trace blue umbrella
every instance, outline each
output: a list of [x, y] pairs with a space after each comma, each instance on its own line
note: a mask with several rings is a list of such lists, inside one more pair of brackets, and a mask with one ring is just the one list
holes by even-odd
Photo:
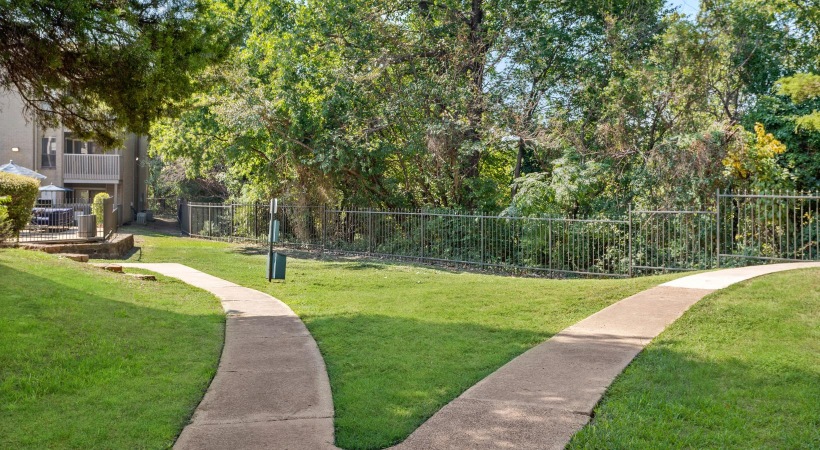
[[0, 167], [0, 171], [14, 174], [21, 175], [41, 180], [47, 178], [47, 177], [34, 171], [24, 167], [14, 164], [12, 160], [9, 163]]

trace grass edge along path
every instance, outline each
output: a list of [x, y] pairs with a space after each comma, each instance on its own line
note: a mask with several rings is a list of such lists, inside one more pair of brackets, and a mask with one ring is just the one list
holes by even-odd
[[265, 257], [258, 248], [204, 240], [152, 235], [134, 227], [141, 250], [131, 258], [130, 262], [179, 262], [218, 277], [265, 292], [285, 302], [299, 315], [315, 338], [325, 360], [334, 397], [337, 446], [352, 449], [383, 448], [398, 443], [443, 406], [502, 365], [566, 327], [623, 298], [684, 274], [617, 280], [549, 280], [454, 272], [404, 264], [382, 264], [358, 260], [330, 261], [289, 258], [287, 281], [268, 283], [264, 278]]
[[568, 449], [603, 448], [820, 448], [820, 327], [820, 269], [804, 269], [758, 277], [711, 294], [700, 301], [652, 342], [613, 383], [595, 410], [593, 421], [573, 437]]
[[169, 448], [188, 421], [215, 373], [224, 338], [224, 316], [218, 300], [210, 294], [173, 279], [159, 276], [157, 281], [142, 281], [43, 253], [23, 250], [3, 249], [0, 253], [0, 422], [0, 448]]

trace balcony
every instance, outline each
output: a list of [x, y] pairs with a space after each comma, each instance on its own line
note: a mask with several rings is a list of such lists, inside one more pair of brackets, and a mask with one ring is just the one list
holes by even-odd
[[66, 183], [118, 183], [120, 179], [120, 155], [112, 154], [63, 154], [63, 181]]

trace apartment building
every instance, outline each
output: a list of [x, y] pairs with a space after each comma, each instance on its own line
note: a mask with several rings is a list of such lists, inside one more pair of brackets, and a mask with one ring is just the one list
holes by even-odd
[[148, 142], [147, 137], [130, 134], [125, 137], [123, 148], [105, 151], [93, 142], [78, 139], [71, 131], [62, 127], [54, 129], [43, 129], [24, 113], [23, 101], [17, 93], [0, 91], [0, 166], [10, 161], [17, 165], [31, 169], [47, 177], [40, 186], [52, 185], [72, 189], [57, 200], [53, 193], [41, 192], [41, 198], [67, 203], [90, 203], [98, 193], [107, 192], [114, 200], [114, 204], [119, 206], [121, 223], [133, 221], [137, 211], [142, 211], [145, 205], [147, 168], [139, 162], [146, 160]]

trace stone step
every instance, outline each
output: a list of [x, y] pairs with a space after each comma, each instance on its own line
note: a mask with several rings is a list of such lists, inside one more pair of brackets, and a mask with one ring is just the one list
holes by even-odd
[[124, 274], [141, 280], [148, 281], [156, 281], [156, 276], [147, 274], [131, 273]]
[[84, 254], [72, 253], [60, 253], [59, 257], [68, 259], [79, 262], [85, 263], [89, 261], [89, 255]]

